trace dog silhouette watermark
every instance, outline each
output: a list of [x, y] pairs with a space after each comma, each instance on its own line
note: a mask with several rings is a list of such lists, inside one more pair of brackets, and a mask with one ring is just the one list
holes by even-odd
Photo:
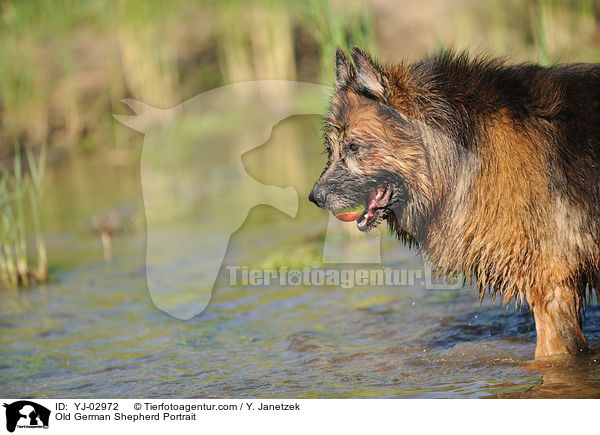
[[45, 407], [34, 402], [26, 400], [21, 400], [8, 404], [4, 403], [6, 418], [6, 428], [8, 432], [14, 432], [16, 428], [48, 428], [51, 411]]
[[[169, 109], [159, 109], [135, 100], [122, 100], [136, 115], [112, 115], [121, 123], [145, 135], [140, 165], [141, 181], [147, 227], [146, 276], [150, 296], [157, 307], [177, 318], [187, 319], [202, 312], [210, 301], [213, 288], [222, 265], [231, 235], [243, 224], [252, 208], [258, 205], [269, 205], [293, 218], [297, 215], [299, 197], [292, 186], [280, 187], [263, 184], [248, 174], [241, 158], [243, 154], [265, 143], [269, 138], [275, 125], [293, 115], [324, 114], [331, 88], [316, 84], [278, 80], [267, 80], [232, 84], [203, 93]], [[352, 247], [341, 252], [331, 248], [332, 242], [343, 229], [343, 224], [330, 215], [323, 246], [323, 263], [380, 264], [380, 239], [363, 237], [350, 240]], [[436, 281], [430, 267], [422, 274], [426, 288], [453, 288], [456, 284]], [[172, 258], [178, 258], [177, 267], [174, 271]]]

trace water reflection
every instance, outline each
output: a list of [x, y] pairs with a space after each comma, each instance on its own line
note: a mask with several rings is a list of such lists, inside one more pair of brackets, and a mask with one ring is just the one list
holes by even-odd
[[538, 374], [541, 378], [539, 383], [526, 391], [507, 394], [501, 397], [515, 398], [600, 398], [600, 356], [597, 343], [592, 345], [592, 352], [574, 356], [567, 356], [551, 357], [527, 363], [524, 368], [529, 371]]

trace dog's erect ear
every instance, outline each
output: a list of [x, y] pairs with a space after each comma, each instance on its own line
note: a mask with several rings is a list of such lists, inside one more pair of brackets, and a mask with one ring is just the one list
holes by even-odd
[[356, 69], [356, 80], [359, 91], [365, 91], [376, 97], [383, 98], [385, 97], [385, 90], [388, 85], [388, 80], [382, 69], [368, 54], [358, 47], [354, 46], [351, 53]]
[[350, 81], [355, 77], [354, 68], [350, 61], [342, 49], [338, 47], [336, 50], [335, 63], [335, 86], [336, 90], [338, 90], [349, 85]]

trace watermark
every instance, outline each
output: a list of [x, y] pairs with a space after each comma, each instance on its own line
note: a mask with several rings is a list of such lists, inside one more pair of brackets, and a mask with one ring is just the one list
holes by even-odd
[[352, 289], [356, 287], [373, 286], [411, 286], [420, 285], [428, 289], [444, 289], [461, 288], [463, 284], [463, 275], [458, 275], [453, 278], [438, 278], [439, 274], [430, 267], [422, 269], [410, 269], [386, 266], [366, 268], [315, 268], [311, 267], [295, 268], [281, 267], [277, 269], [267, 269], [251, 268], [247, 266], [229, 265], [225, 268], [228, 272], [228, 285], [233, 286], [267, 286], [271, 285], [288, 286], [338, 286], [345, 289]]
[[[140, 172], [147, 232], [146, 245], [146, 280], [151, 298], [158, 308], [179, 319], [188, 319], [204, 311], [211, 299], [212, 291], [226, 258], [231, 237], [246, 221], [251, 209], [260, 205], [273, 207], [292, 219], [297, 219], [300, 201], [308, 202], [308, 192], [315, 180], [304, 177], [304, 184], [287, 183], [287, 179], [264, 183], [250, 175], [241, 158], [247, 153], [274, 140], [275, 152], [264, 154], [270, 167], [283, 167], [287, 173], [298, 175], [300, 148], [306, 146], [307, 137], [303, 136], [291, 154], [282, 151], [289, 142], [289, 135], [277, 138], [273, 131], [284, 121], [292, 117], [324, 114], [332, 89], [323, 85], [281, 80], [265, 80], [231, 84], [203, 93], [169, 109], [160, 109], [132, 99], [122, 100], [135, 114], [113, 116], [123, 124], [145, 135], [140, 165]], [[347, 236], [351, 224], [340, 222], [330, 214], [325, 226], [321, 264], [353, 264], [357, 267], [344, 269], [326, 268], [266, 271], [227, 268], [234, 279], [229, 285], [338, 285], [344, 288], [374, 285], [411, 285], [422, 284], [431, 289], [459, 288], [463, 282], [434, 280], [427, 262], [422, 270], [402, 270], [382, 266], [380, 238], [353, 234], [341, 250], [336, 240]], [[315, 137], [318, 148], [322, 148], [321, 137]], [[277, 242], [264, 239], [265, 244]]]
[[17, 429], [48, 429], [51, 411], [45, 407], [35, 402], [28, 400], [20, 400], [10, 403], [11, 404], [4, 403], [6, 419], [6, 427], [7, 431], [12, 433]]
[[269, 285], [292, 286], [339, 286], [345, 289], [351, 289], [358, 286], [412, 286], [426, 283], [423, 279], [423, 271], [419, 269], [402, 269], [387, 267], [360, 269], [353, 268], [345, 269], [338, 269], [330, 268], [326, 269], [305, 267], [301, 269], [282, 267], [278, 269], [253, 269], [246, 266], [225, 266], [229, 273], [229, 285], [236, 286], [260, 286]]

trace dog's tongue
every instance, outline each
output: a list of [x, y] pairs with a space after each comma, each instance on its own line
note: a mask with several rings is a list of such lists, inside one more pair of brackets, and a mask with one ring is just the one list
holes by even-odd
[[389, 200], [390, 194], [389, 190], [382, 186], [370, 191], [366, 208], [355, 206], [344, 210], [339, 213], [335, 214], [336, 218], [344, 222], [348, 222], [360, 220], [359, 225], [362, 223], [367, 223], [375, 217], [377, 209], [385, 206]]
[[340, 220], [345, 222], [349, 222], [358, 220], [361, 216], [361, 214], [360, 213], [352, 212], [347, 212], [343, 213], [340, 213], [335, 215], [336, 218]]

